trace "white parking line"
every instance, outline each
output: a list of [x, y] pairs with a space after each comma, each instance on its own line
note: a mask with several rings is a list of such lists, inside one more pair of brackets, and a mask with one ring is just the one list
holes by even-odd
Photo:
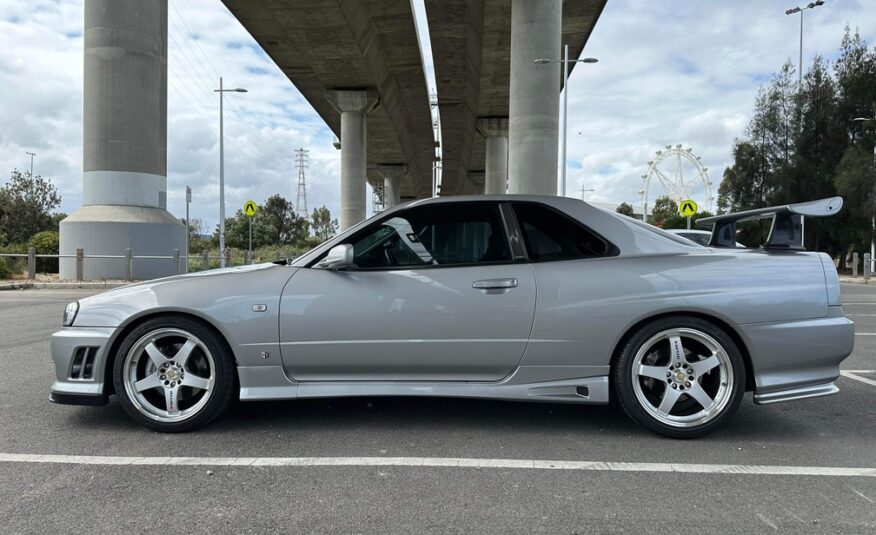
[[843, 377], [846, 377], [872, 386], [876, 386], [876, 380], [870, 379], [866, 377], [863, 377], [857, 374], [864, 373], [876, 373], [876, 370], [841, 370], [840, 373]]
[[52, 455], [0, 453], [0, 462], [17, 463], [143, 466], [212, 466], [279, 467], [382, 467], [471, 468], [562, 470], [581, 471], [698, 473], [712, 474], [859, 477], [876, 477], [876, 468], [848, 467], [743, 465], [614, 462], [527, 460], [519, 459], [439, 458], [421, 457], [138, 457], [104, 456]]
[[856, 331], [855, 335], [858, 336], [876, 336], [876, 333], [857, 333]]

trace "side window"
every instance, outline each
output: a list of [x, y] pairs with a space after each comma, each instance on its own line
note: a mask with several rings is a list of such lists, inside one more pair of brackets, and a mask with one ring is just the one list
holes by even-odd
[[410, 209], [382, 223], [354, 241], [354, 263], [360, 268], [381, 268], [465, 264], [510, 261], [511, 256], [496, 204], [471, 203], [424, 206]]
[[612, 255], [613, 246], [583, 226], [558, 212], [537, 204], [522, 203], [513, 205], [513, 207], [530, 259], [544, 261], [586, 258]]

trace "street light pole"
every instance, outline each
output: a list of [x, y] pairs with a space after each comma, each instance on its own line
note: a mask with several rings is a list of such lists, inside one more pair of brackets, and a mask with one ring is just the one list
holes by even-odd
[[590, 57], [573, 60], [569, 60], [569, 46], [567, 43], [564, 47], [564, 54], [562, 59], [550, 59], [542, 58], [533, 60], [535, 64], [563, 63], [563, 113], [562, 120], [561, 161], [560, 178], [561, 176], [560, 189], [560, 196], [566, 196], [566, 167], [567, 129], [567, 117], [568, 85], [569, 63], [581, 62], [582, 63], [597, 63], [599, 59]]
[[225, 243], [225, 206], [224, 183], [224, 119], [223, 96], [225, 92], [237, 92], [244, 93], [248, 91], [242, 88], [228, 89], [224, 89], [223, 84], [223, 78], [220, 76], [219, 85], [219, 89], [213, 91], [219, 93], [220, 101], [220, 120], [219, 124], [220, 160], [219, 178], [220, 184], [219, 202], [220, 218], [219, 245], [220, 267], [224, 268], [226, 266]]
[[190, 204], [192, 200], [192, 190], [190, 186], [186, 186], [186, 234], [185, 257], [185, 273], [189, 273], [189, 260], [190, 232], [191, 228], [190, 219]]
[[30, 156], [30, 177], [33, 178], [33, 176], [34, 158], [36, 154], [34, 152], [30, 152], [26, 151], [26, 154]]
[[798, 13], [800, 14], [799, 50], [798, 61], [798, 91], [802, 90], [802, 62], [803, 40], [803, 12], [808, 9], [812, 9], [824, 5], [825, 1], [823, 0], [817, 0], [802, 7], [797, 7], [791, 8], [785, 11], [785, 15], [792, 15]]

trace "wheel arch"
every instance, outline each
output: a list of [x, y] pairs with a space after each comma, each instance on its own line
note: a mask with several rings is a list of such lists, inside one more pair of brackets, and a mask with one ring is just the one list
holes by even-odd
[[636, 331], [647, 324], [664, 318], [685, 316], [698, 318], [713, 323], [730, 337], [740, 350], [745, 366], [746, 383], [745, 391], [754, 390], [755, 385], [754, 370], [751, 359], [751, 354], [741, 335], [726, 321], [714, 315], [698, 311], [682, 311], [676, 310], [667, 312], [658, 313], [641, 319], [627, 329], [618, 340], [614, 348], [609, 365], [609, 370], [613, 369], [623, 347]]
[[129, 318], [125, 323], [118, 327], [113, 337], [107, 345], [103, 368], [103, 385], [104, 395], [113, 394], [115, 389], [112, 378], [112, 372], [118, 351], [128, 334], [144, 323], [153, 319], [163, 317], [181, 317], [195, 321], [213, 332], [225, 345], [227, 350], [232, 357], [235, 372], [234, 377], [239, 385], [239, 375], [237, 357], [225, 333], [210, 320], [199, 315], [183, 310], [170, 309], [168, 310], [153, 310], [143, 314]]

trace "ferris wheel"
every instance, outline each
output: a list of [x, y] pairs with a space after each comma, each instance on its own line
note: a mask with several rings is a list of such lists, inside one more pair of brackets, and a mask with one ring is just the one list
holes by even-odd
[[708, 169], [702, 165], [700, 157], [694, 154], [692, 148], [684, 148], [680, 143], [674, 146], [668, 144], [665, 149], [656, 151], [656, 157], [647, 163], [648, 167], [646, 174], [642, 174], [643, 186], [639, 192], [642, 196], [644, 218], [647, 222], [648, 210], [648, 198], [650, 185], [653, 179], [657, 179], [662, 187], [664, 194], [678, 204], [683, 200], [694, 197], [703, 200], [705, 209], [711, 211], [714, 199], [712, 193], [711, 182], [708, 176]]

